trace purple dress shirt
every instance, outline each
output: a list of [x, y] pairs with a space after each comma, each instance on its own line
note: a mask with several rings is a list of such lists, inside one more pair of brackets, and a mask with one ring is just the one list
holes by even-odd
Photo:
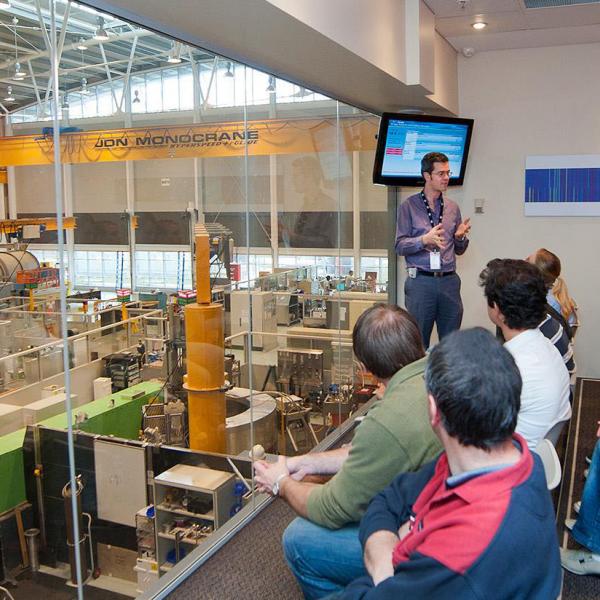
[[[421, 237], [432, 229], [431, 224], [420, 193], [409, 197], [398, 207], [395, 249], [398, 255], [405, 256], [407, 267], [415, 267], [420, 270], [431, 271], [429, 254], [433, 247], [429, 249], [423, 245]], [[442, 224], [444, 232], [444, 244], [441, 250], [441, 270], [447, 272], [456, 270], [456, 255], [462, 255], [468, 247], [469, 241], [466, 237], [461, 241], [454, 237], [457, 228], [462, 221], [460, 210], [457, 204], [444, 196], [444, 208]], [[434, 221], [435, 225], [439, 222], [440, 208], [440, 198], [435, 200]]]

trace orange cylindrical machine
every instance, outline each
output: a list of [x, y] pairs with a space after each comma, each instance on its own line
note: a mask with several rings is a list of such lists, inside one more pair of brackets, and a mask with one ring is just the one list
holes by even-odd
[[196, 303], [185, 307], [185, 319], [187, 370], [184, 386], [188, 393], [188, 408], [190, 443], [190, 449], [226, 453], [225, 425], [226, 421], [226, 408], [224, 390], [224, 338], [223, 305], [211, 302], [210, 277], [210, 252], [208, 235], [202, 226], [198, 226], [195, 238], [196, 248], [196, 278], [197, 294]]

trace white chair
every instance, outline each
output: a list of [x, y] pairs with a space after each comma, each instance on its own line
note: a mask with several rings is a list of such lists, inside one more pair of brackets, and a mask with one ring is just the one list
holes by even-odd
[[535, 451], [540, 457], [542, 461], [547, 482], [547, 488], [551, 490], [555, 489], [559, 484], [561, 480], [562, 472], [560, 461], [554, 446], [550, 440], [546, 438], [541, 440], [536, 447]]
[[549, 430], [545, 436], [545, 438], [551, 442], [555, 447], [561, 434], [564, 427], [569, 421], [568, 419], [557, 423]]
[[[559, 458], [554, 445], [549, 438], [550, 433], [559, 426], [557, 437], [560, 435], [560, 432], [566, 421], [562, 421], [554, 426], [546, 437], [539, 442], [535, 449], [535, 451], [541, 458], [546, 478], [548, 490], [554, 490], [560, 483], [562, 474], [562, 470]], [[559, 594], [556, 600], [562, 600], [562, 596], [564, 581], [564, 572], [561, 568], [561, 584]]]

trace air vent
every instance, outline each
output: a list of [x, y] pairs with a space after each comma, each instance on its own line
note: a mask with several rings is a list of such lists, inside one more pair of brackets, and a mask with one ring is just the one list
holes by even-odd
[[600, 0], [524, 0], [525, 9], [533, 9], [557, 7], [561, 7], [594, 4], [599, 4]]

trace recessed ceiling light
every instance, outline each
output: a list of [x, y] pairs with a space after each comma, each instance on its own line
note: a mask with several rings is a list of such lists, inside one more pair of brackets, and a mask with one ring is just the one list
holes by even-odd
[[481, 30], [488, 26], [486, 22], [484, 22], [479, 21], [474, 23], [473, 22], [472, 27], [476, 30]]

